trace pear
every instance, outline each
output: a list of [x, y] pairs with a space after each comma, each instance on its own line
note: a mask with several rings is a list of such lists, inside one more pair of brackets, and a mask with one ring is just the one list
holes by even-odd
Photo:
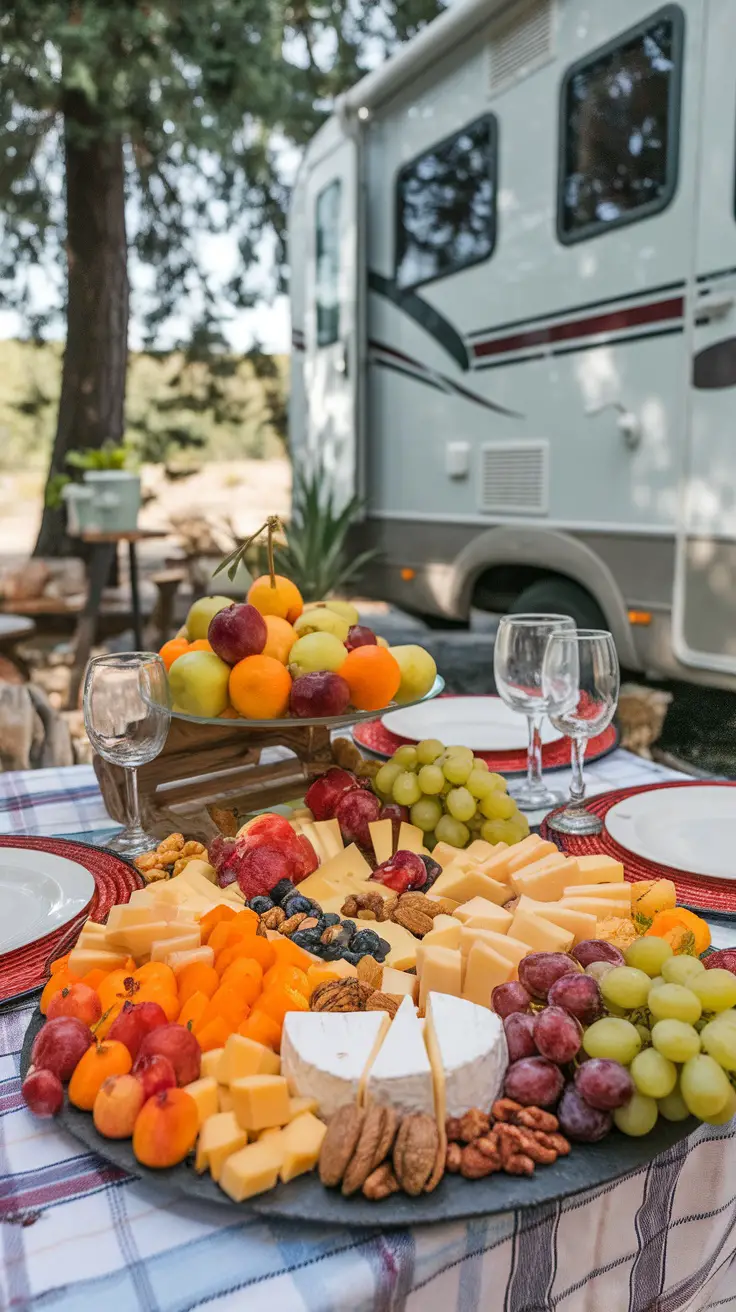
[[433, 686], [437, 672], [436, 664], [432, 656], [420, 646], [415, 644], [390, 647], [391, 655], [397, 660], [401, 673], [401, 682], [395, 698], [399, 703], [418, 699], [426, 695]]
[[202, 597], [192, 604], [189, 610], [185, 626], [186, 634], [191, 641], [207, 638], [209, 625], [213, 617], [221, 610], [234, 604], [233, 599], [228, 597], [215, 595]]
[[337, 672], [345, 662], [348, 654], [343, 642], [332, 633], [312, 632], [300, 637], [292, 646], [289, 656], [289, 671], [294, 679], [305, 674], [326, 671]]
[[228, 704], [228, 688], [230, 667], [214, 653], [205, 651], [192, 651], [184, 654], [173, 663], [169, 672], [169, 683], [173, 704], [185, 714], [208, 718], [218, 717]]
[[328, 607], [316, 607], [303, 612], [294, 623], [294, 630], [300, 638], [313, 633], [322, 633], [332, 635], [342, 643], [346, 640], [350, 626], [347, 620]]

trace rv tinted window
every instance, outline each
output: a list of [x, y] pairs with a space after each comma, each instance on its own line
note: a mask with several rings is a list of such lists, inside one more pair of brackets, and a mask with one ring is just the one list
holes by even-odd
[[637, 220], [665, 208], [674, 193], [676, 178], [682, 34], [682, 15], [676, 8], [670, 7], [568, 71], [563, 84], [561, 113], [562, 156], [558, 221], [559, 235], [563, 241], [581, 240], [617, 225]]
[[492, 116], [485, 116], [434, 147], [401, 169], [397, 177], [396, 280], [398, 286], [405, 289], [445, 276], [486, 259], [491, 255], [495, 240], [495, 121]]
[[327, 346], [339, 339], [339, 249], [341, 182], [336, 179], [320, 192], [316, 199], [316, 312], [317, 346]]

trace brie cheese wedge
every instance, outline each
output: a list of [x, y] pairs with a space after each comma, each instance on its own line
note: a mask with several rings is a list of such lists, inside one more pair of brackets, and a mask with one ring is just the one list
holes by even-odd
[[287, 1078], [290, 1095], [313, 1098], [318, 1104], [320, 1117], [329, 1117], [344, 1103], [357, 1101], [362, 1094], [364, 1079], [390, 1023], [387, 1012], [354, 1012], [340, 1013], [318, 1012], [288, 1012], [284, 1021], [281, 1050], [281, 1074]]
[[501, 1018], [486, 1007], [446, 994], [432, 992], [428, 995], [424, 1035], [433, 1074], [435, 1098], [435, 1112], [439, 1125], [443, 1127], [447, 1117], [459, 1117], [472, 1108], [477, 1107], [487, 1110], [501, 1092], [508, 1063], [508, 1048]]
[[368, 1073], [365, 1088], [365, 1101], [391, 1105], [403, 1114], [422, 1112], [434, 1115], [434, 1096], [432, 1070], [423, 1037], [422, 1028], [411, 997], [406, 996], [400, 1005], [388, 1032]]

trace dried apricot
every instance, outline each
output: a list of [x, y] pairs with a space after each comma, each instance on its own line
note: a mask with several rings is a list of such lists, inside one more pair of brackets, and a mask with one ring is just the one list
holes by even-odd
[[215, 906], [201, 917], [200, 924], [201, 939], [203, 944], [208, 944], [210, 935], [215, 927], [219, 924], [228, 921], [232, 921], [237, 914], [234, 908], [221, 903]]
[[238, 1033], [268, 1047], [277, 1052], [280, 1050], [281, 1026], [257, 1006], [238, 1028]]
[[227, 1023], [223, 1017], [219, 1016], [209, 1022], [200, 1029], [196, 1036], [202, 1052], [206, 1052], [224, 1046], [227, 1039], [233, 1031], [233, 1027]]
[[283, 1024], [284, 1017], [288, 1011], [309, 1011], [309, 1002], [301, 992], [290, 987], [279, 985], [262, 994], [258, 1004], [259, 1008], [278, 1024]]
[[193, 962], [184, 968], [177, 977], [179, 1001], [182, 1005], [195, 993], [204, 993], [209, 999], [219, 986], [221, 980], [214, 968], [202, 962]]

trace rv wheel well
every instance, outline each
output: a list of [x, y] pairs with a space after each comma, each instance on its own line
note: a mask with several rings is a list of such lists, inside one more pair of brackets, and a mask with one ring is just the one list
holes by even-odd
[[517, 596], [535, 583], [550, 580], [564, 580], [568, 582], [576, 582], [559, 572], [546, 570], [535, 566], [523, 565], [499, 564], [485, 569], [476, 579], [472, 589], [471, 606], [477, 609], [496, 612], [506, 612]]
[[608, 628], [605, 615], [598, 600], [585, 586], [564, 573], [539, 569], [532, 566], [513, 566], [505, 565], [489, 569], [477, 580], [472, 603], [482, 609], [516, 613], [557, 612], [571, 615], [580, 628]]

